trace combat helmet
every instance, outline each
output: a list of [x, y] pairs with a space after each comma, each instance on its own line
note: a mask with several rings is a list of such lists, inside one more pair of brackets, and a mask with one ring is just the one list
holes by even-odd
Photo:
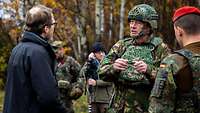
[[152, 6], [145, 4], [139, 4], [141, 5], [137, 5], [130, 10], [128, 14], [128, 21], [135, 20], [141, 21], [149, 23], [152, 28], [155, 29], [157, 28], [157, 25], [158, 15], [156, 11]]
[[55, 49], [57, 49], [63, 47], [65, 45], [64, 42], [60, 41], [53, 41], [51, 44], [51, 46]]
[[71, 52], [71, 48], [69, 47], [67, 47], [67, 43], [63, 41], [57, 41], [59, 40], [55, 41], [54, 41], [50, 43], [54, 52], [56, 52], [61, 49], [64, 49], [65, 53], [65, 54], [69, 54]]

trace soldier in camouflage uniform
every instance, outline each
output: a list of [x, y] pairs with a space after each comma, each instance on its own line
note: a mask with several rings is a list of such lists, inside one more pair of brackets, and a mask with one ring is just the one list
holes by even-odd
[[176, 51], [168, 56], [161, 62], [159, 70], [157, 74], [155, 83], [151, 94], [150, 99], [149, 113], [200, 113], [200, 56], [200, 10], [197, 8], [188, 6], [184, 6], [176, 10], [173, 17], [174, 28], [175, 32], [176, 38], [182, 48], [181, 50]]
[[58, 86], [60, 90], [61, 94], [61, 100], [65, 102], [64, 103], [67, 110], [68, 108], [68, 113], [74, 113], [72, 100], [76, 100], [77, 99], [82, 95], [83, 91], [83, 84], [81, 78], [79, 77], [79, 73], [81, 68], [80, 64], [73, 58], [65, 54], [65, 50], [64, 43], [61, 41], [54, 41], [52, 44], [53, 47], [55, 51], [57, 60], [56, 77], [56, 78], [58, 82]]
[[161, 60], [165, 55], [167, 48], [162, 42], [162, 40], [158, 37], [153, 37], [153, 32], [157, 27], [157, 22], [158, 16], [154, 8], [146, 4], [137, 5], [130, 10], [128, 14], [128, 19], [130, 27], [130, 36], [124, 39], [118, 41], [111, 49], [107, 56], [103, 60], [100, 67], [99, 71], [99, 75], [103, 80], [107, 81], [111, 81], [115, 83], [116, 94], [113, 99], [111, 103], [111, 107], [107, 112], [114, 113], [143, 113], [147, 112], [148, 106], [148, 99], [152, 86], [155, 77], [153, 76], [156, 72], [156, 67], [158, 67]]

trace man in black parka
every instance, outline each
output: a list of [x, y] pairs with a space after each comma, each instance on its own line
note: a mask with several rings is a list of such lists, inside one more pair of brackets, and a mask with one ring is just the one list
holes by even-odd
[[57, 87], [57, 83], [54, 74], [55, 55], [51, 47], [48, 42], [49, 39], [53, 37], [54, 28], [56, 23], [51, 9], [45, 6], [41, 5], [37, 5], [32, 8], [27, 12], [25, 22], [25, 26], [20, 43], [13, 49], [9, 60], [7, 73], [7, 77], [5, 97], [3, 113], [67, 113], [61, 102], [58, 97], [59, 97], [59, 91]]

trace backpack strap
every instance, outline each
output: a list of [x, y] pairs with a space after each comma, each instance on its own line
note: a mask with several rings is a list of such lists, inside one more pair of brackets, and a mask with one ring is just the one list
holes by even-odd
[[181, 49], [174, 52], [186, 58], [188, 61], [193, 57], [193, 53], [190, 51], [186, 49]]
[[123, 51], [119, 54], [118, 58], [120, 58], [126, 51], [126, 50], [131, 44], [133, 40], [132, 38], [128, 37], [127, 37], [123, 39], [122, 38], [124, 45]]
[[[200, 100], [200, 95], [199, 95], [200, 93], [199, 82], [198, 83], [199, 79], [199, 72], [195, 73], [192, 72], [193, 76], [193, 89], [192, 87], [193, 95], [193, 100], [195, 108], [198, 112], [199, 113], [200, 109], [200, 102], [199, 104]], [[188, 60], [188, 65], [189, 63], [190, 68], [192, 68], [193, 65], [191, 64], [193, 64], [192, 60], [193, 62], [193, 58], [198, 58], [196, 57], [200, 58], [200, 54], [194, 54], [190, 51], [186, 49], [182, 49], [174, 52], [182, 56]], [[194, 65], [198, 67], [200, 66], [198, 65]], [[195, 67], [193, 67], [193, 68], [197, 68]], [[194, 82], [195, 81], [197, 82]]]
[[152, 44], [156, 47], [162, 43], [162, 39], [159, 37], [153, 37], [150, 42]]

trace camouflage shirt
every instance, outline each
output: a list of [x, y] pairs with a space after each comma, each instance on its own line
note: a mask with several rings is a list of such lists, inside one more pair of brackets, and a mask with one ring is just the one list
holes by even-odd
[[[111, 81], [115, 83], [116, 89], [116, 93], [112, 107], [113, 109], [109, 112], [114, 112], [118, 113], [123, 111], [127, 113], [142, 113], [147, 110], [148, 106], [148, 99], [151, 89], [149, 86], [153, 79], [157, 68], [155, 68], [159, 66], [160, 62], [162, 59], [167, 53], [167, 48], [165, 44], [163, 44], [161, 39], [157, 37], [152, 37], [150, 41], [140, 45], [136, 44], [134, 38], [128, 38], [120, 40], [112, 47], [108, 54], [103, 60], [101, 63], [99, 70], [99, 75], [103, 80], [107, 81]], [[128, 60], [133, 60], [134, 57], [137, 56], [137, 58], [144, 61], [148, 64], [148, 68], [146, 73], [144, 74], [139, 74], [131, 73], [133, 77], [136, 77], [131, 80], [127, 77], [126, 73], [127, 72], [123, 73], [124, 78], [128, 78], [128, 79], [122, 79], [121, 72], [114, 70], [112, 65], [116, 59], [121, 58], [127, 59], [126, 58], [126, 54]], [[145, 53], [146, 51], [147, 49], [147, 53]], [[130, 70], [132, 70], [131, 67]], [[141, 76], [139, 77], [136, 76]]]
[[64, 58], [63, 57], [63, 61], [58, 62], [56, 72], [56, 77], [58, 81], [61, 80], [65, 80], [69, 82], [70, 83], [81, 82], [79, 77], [79, 73], [81, 68], [80, 64], [73, 58], [69, 56], [68, 56]]
[[[58, 82], [58, 86], [60, 90], [61, 94], [61, 98], [64, 102], [66, 107], [69, 109], [74, 110], [70, 107], [72, 107], [72, 100], [75, 99], [79, 98], [82, 95], [83, 91], [83, 86], [82, 79], [83, 78], [79, 77], [79, 73], [81, 68], [80, 64], [73, 58], [69, 56], [66, 56], [58, 62], [56, 72], [56, 78]], [[76, 92], [77, 88], [80, 91]], [[81, 94], [76, 94], [76, 93], [80, 93]], [[71, 110], [70, 112], [72, 112]], [[73, 93], [75, 94], [72, 94]]]
[[[195, 101], [197, 101], [196, 97], [193, 92], [192, 88], [194, 84], [195, 83], [196, 83], [200, 84], [199, 77], [200, 79], [199, 71], [200, 73], [200, 67], [195, 67], [198, 73], [196, 74], [198, 79], [196, 82], [194, 78], [193, 78], [190, 65], [188, 64], [188, 60], [184, 57], [176, 53], [168, 56], [163, 60], [160, 66], [159, 70], [157, 74], [155, 83], [153, 89], [151, 93], [150, 100], [149, 113], [197, 113], [195, 105]], [[200, 54], [200, 42], [196, 42], [198, 43], [193, 43], [186, 46], [184, 48], [191, 51], [191, 52], [196, 54]], [[198, 62], [192, 62], [195, 64], [200, 64], [199, 60]]]

